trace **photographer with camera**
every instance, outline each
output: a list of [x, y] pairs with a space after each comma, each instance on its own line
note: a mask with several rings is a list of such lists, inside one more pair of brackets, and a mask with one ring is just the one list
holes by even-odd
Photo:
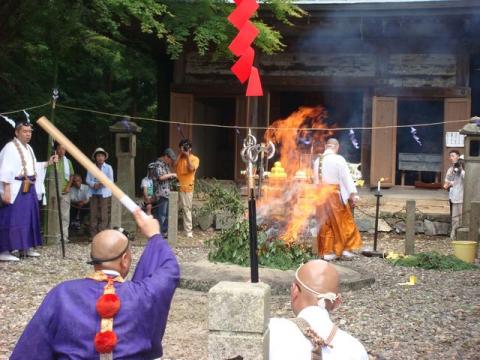
[[449, 153], [449, 158], [452, 164], [447, 171], [443, 188], [449, 191], [449, 197], [452, 221], [451, 226], [451, 239], [454, 240], [456, 229], [460, 226], [462, 218], [463, 203], [464, 181], [465, 172], [464, 167], [464, 162], [460, 155], [459, 151], [455, 150], [451, 150]]
[[200, 161], [198, 157], [192, 154], [192, 143], [187, 139], [182, 139], [179, 144], [180, 151], [175, 164], [175, 169], [179, 184], [179, 202], [180, 206], [183, 210], [183, 223], [184, 229], [187, 234], [187, 237], [191, 238], [193, 237], [192, 228], [192, 208], [193, 196], [195, 177], [195, 173], [199, 166]]

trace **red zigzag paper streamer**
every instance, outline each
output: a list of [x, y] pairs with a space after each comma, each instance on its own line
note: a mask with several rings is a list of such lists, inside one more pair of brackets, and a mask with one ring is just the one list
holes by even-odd
[[228, 20], [239, 32], [228, 47], [230, 51], [239, 58], [230, 69], [242, 84], [248, 81], [246, 96], [263, 96], [263, 92], [258, 69], [253, 66], [255, 51], [251, 45], [260, 31], [248, 20], [257, 10], [259, 6], [256, 0], [235, 0], [236, 7], [232, 13], [228, 16]]

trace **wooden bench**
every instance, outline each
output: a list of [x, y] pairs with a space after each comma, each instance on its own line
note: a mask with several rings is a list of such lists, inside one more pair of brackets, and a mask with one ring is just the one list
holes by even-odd
[[440, 174], [442, 170], [442, 154], [426, 154], [404, 153], [399, 153], [399, 157], [398, 168], [401, 172], [401, 185], [404, 186], [405, 184], [405, 171], [418, 171], [420, 177], [422, 171], [432, 172], [436, 172], [435, 178], [435, 182], [438, 183], [440, 178]]

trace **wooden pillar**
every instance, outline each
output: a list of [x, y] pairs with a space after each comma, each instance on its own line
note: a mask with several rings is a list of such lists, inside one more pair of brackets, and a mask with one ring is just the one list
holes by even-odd
[[[370, 184], [370, 171], [371, 149], [371, 142], [372, 130], [362, 130], [361, 155], [362, 176], [366, 184]], [[369, 88], [365, 90], [363, 96], [363, 106], [362, 127], [371, 127], [372, 123], [372, 90]]]
[[405, 255], [413, 255], [415, 252], [414, 248], [415, 234], [415, 212], [416, 204], [415, 200], [407, 200], [406, 205], [406, 223], [405, 246]]

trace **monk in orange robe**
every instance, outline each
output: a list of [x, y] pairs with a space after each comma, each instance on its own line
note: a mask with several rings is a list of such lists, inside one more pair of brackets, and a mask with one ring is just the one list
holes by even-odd
[[345, 159], [337, 153], [339, 149], [339, 144], [337, 140], [332, 138], [327, 141], [326, 149], [323, 155], [322, 163], [321, 178], [322, 186], [327, 186], [329, 191], [327, 197], [318, 208], [318, 216], [323, 224], [317, 236], [318, 254], [322, 256], [326, 260], [333, 260], [340, 256], [350, 258], [354, 256], [352, 250], [359, 249], [362, 245], [361, 237], [353, 218], [351, 207], [355, 207], [355, 202], [358, 197], [356, 188]]

